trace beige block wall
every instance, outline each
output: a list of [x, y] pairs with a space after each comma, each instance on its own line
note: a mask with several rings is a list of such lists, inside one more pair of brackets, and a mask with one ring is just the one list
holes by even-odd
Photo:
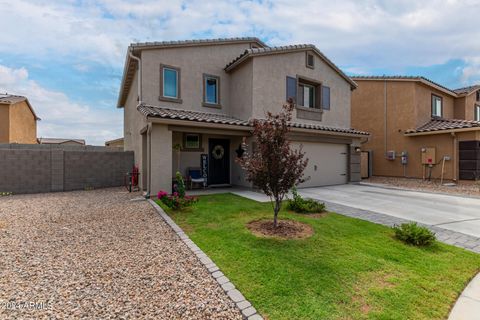
[[[232, 114], [229, 109], [230, 103], [229, 95], [230, 85], [230, 76], [223, 70], [226, 65], [250, 47], [250, 43], [242, 43], [238, 44], [234, 44], [210, 46], [186, 47], [170, 48], [150, 50], [145, 50], [141, 52], [143, 79], [142, 78], [143, 94], [143, 101], [149, 104], [175, 108], [181, 108], [206, 112]], [[180, 91], [182, 103], [168, 102], [159, 100], [160, 90], [160, 64], [170, 65], [181, 69]], [[204, 73], [220, 77], [220, 101], [222, 108], [211, 108], [202, 106], [203, 98], [203, 75]]]
[[279, 112], [286, 99], [286, 76], [296, 77], [297, 75], [313, 79], [320, 82], [331, 89], [331, 110], [326, 110], [323, 112], [322, 121], [318, 121], [294, 118], [294, 121], [302, 123], [311, 123], [344, 128], [350, 128], [351, 85], [334, 70], [325, 63], [319, 57], [315, 55], [315, 69], [307, 68], [305, 64], [306, 52], [295, 52], [291, 53], [280, 54], [265, 56], [259, 56], [253, 59], [253, 104], [254, 108], [253, 113], [253, 117], [264, 117], [266, 111]]
[[0, 143], [9, 143], [9, 105], [5, 104], [0, 104]]

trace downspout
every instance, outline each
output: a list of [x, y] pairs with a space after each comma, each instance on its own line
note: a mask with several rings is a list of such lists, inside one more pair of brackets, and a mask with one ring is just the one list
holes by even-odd
[[148, 156], [147, 159], [148, 175], [147, 177], [148, 181], [146, 199], [150, 198], [151, 194], [151, 139], [152, 123], [148, 123], [147, 126], [147, 152]]
[[142, 99], [142, 74], [141, 59], [133, 54], [133, 48], [130, 47], [129, 51], [128, 52], [129, 57], [137, 61], [138, 71], [137, 85], [138, 99], [138, 105], [142, 104], [143, 100]]
[[457, 170], [458, 166], [457, 161], [457, 144], [458, 140], [457, 136], [455, 132], [451, 132], [451, 135], [453, 139], [453, 181], [457, 182]]
[[387, 151], [388, 146], [387, 141], [387, 129], [388, 131], [387, 124], [387, 118], [388, 120], [387, 113], [387, 82], [388, 81], [384, 80], [384, 156], [386, 156], [388, 149]]

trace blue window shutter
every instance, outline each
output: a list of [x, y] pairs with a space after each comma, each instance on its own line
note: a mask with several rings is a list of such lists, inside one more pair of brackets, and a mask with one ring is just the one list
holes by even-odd
[[325, 110], [330, 110], [330, 88], [325, 86], [322, 86], [322, 108]]
[[296, 99], [297, 83], [296, 78], [287, 76], [286, 79], [286, 101], [287, 101], [291, 98], [292, 98], [294, 103], [296, 103]]

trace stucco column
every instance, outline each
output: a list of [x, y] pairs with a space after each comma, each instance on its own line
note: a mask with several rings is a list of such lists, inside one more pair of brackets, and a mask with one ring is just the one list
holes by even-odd
[[170, 131], [166, 125], [158, 124], [153, 124], [151, 134], [151, 196], [157, 195], [158, 191], [163, 190], [169, 193], [171, 192], [172, 180], [172, 131]]

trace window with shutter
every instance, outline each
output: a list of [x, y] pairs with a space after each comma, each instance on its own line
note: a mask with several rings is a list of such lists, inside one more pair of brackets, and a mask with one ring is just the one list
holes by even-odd
[[324, 86], [322, 86], [322, 109], [325, 110], [330, 110], [330, 87]]
[[297, 87], [297, 82], [296, 78], [291, 77], [287, 76], [286, 79], [286, 101], [287, 101], [291, 98], [293, 101], [293, 103], [296, 103], [297, 91], [296, 93]]

